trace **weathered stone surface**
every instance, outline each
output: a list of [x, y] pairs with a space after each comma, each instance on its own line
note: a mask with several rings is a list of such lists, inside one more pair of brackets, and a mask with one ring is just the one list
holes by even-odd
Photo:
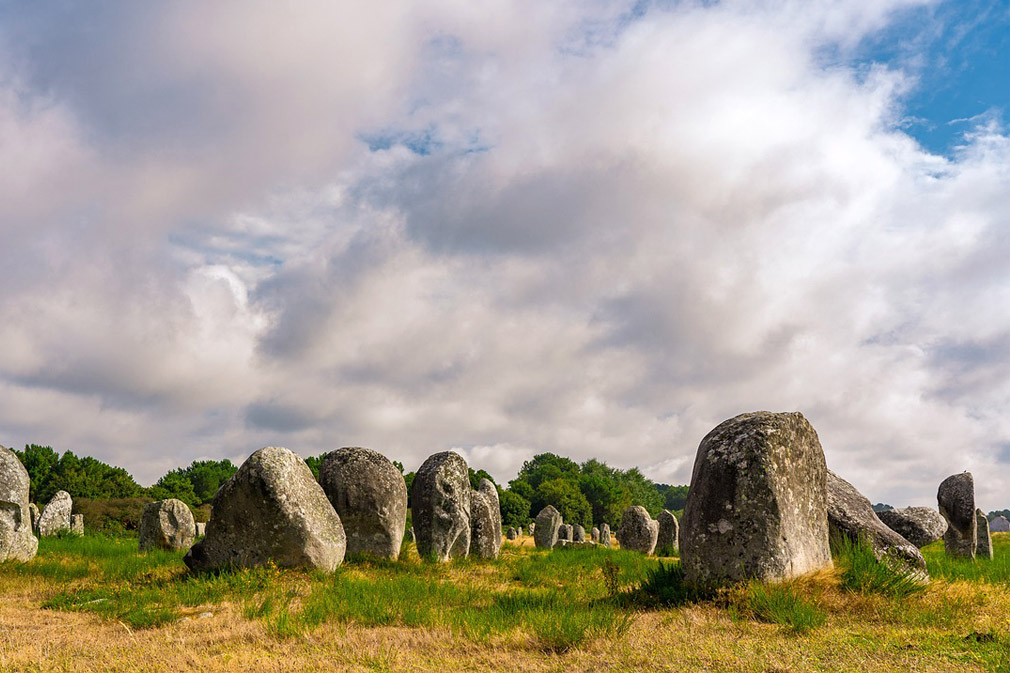
[[195, 522], [195, 531], [196, 537], [201, 537], [205, 536], [206, 532], [206, 522]]
[[646, 509], [641, 506], [630, 506], [623, 512], [619, 529], [617, 535], [621, 548], [641, 552], [645, 554], [651, 554], [655, 550], [659, 531], [659, 523], [651, 517]]
[[281, 567], [300, 567], [332, 571], [343, 562], [346, 546], [346, 538], [340, 519], [303, 459], [284, 447], [266, 447], [253, 453], [215, 495], [205, 537], [191, 548], [184, 560], [191, 569], [198, 570], [216, 568], [261, 566], [271, 562]]
[[591, 541], [599, 543], [600, 537], [600, 529], [594, 526], [590, 532], [591, 537]]
[[581, 525], [575, 524], [572, 528], [572, 542], [586, 542], [586, 533], [584, 527]]
[[999, 515], [990, 522], [990, 532], [1010, 532], [1010, 521], [1004, 515]]
[[487, 559], [493, 559], [498, 557], [502, 543], [502, 533], [499, 498], [494, 484], [487, 479], [481, 479], [477, 490], [472, 492], [471, 522], [470, 554]]
[[828, 540], [826, 470], [823, 452], [814, 429], [801, 414], [758, 412], [741, 415], [719, 424], [702, 440], [697, 454], [684, 515], [680, 523], [680, 554], [687, 581], [697, 585], [719, 585], [747, 579], [778, 580], [789, 578], [832, 565]]
[[40, 516], [40, 511], [38, 507], [35, 503], [30, 503], [28, 508], [29, 510], [29, 515], [31, 522], [31, 527], [33, 534], [38, 535], [38, 527]]
[[917, 547], [921, 548], [936, 541], [941, 539], [948, 526], [946, 521], [937, 510], [926, 507], [907, 507], [900, 509], [885, 510], [877, 513], [878, 518], [886, 525]]
[[667, 510], [662, 510], [658, 516], [657, 520], [659, 527], [659, 532], [656, 544], [656, 555], [669, 556], [674, 554], [679, 549], [679, 524], [675, 516]]
[[84, 535], [84, 518], [82, 514], [73, 514], [71, 520], [71, 531], [79, 535]]
[[569, 542], [573, 541], [573, 530], [571, 525], [562, 523], [559, 527], [558, 538], [559, 541], [562, 540]]
[[69, 530], [71, 526], [72, 499], [69, 493], [61, 490], [56, 493], [50, 501], [42, 510], [39, 519], [39, 536], [45, 536], [55, 535], [62, 530]]
[[946, 478], [939, 486], [937, 496], [940, 513], [948, 523], [948, 527], [944, 534], [945, 551], [949, 556], [960, 558], [974, 558], [977, 544], [977, 524], [975, 516], [975, 505], [973, 476], [969, 471]]
[[507, 539], [511, 541], [517, 539], [519, 535], [517, 529], [514, 527], [509, 527], [507, 533]]
[[560, 514], [553, 506], [548, 505], [539, 512], [536, 518], [533, 534], [536, 547], [543, 549], [551, 549], [557, 544], [562, 518]]
[[0, 561], [13, 560], [25, 562], [31, 560], [37, 554], [38, 540], [33, 533], [28, 499], [30, 484], [29, 475], [13, 450], [0, 446]]
[[599, 544], [603, 546], [610, 547], [611, 545], [611, 531], [608, 523], [602, 523], [600, 526], [600, 531]]
[[192, 546], [196, 535], [196, 525], [191, 510], [184, 502], [174, 498], [149, 503], [144, 507], [139, 528], [139, 550], [144, 551], [155, 549], [176, 550], [187, 549]]
[[532, 536], [534, 535], [535, 527], [535, 523], [531, 522], [528, 527], [528, 533], [531, 537]]
[[320, 464], [319, 482], [341, 520], [346, 538], [346, 557], [357, 555], [396, 560], [399, 556], [406, 525], [407, 491], [402, 474], [386, 457], [370, 449], [359, 447], [344, 447], [326, 454]]
[[471, 490], [466, 462], [461, 456], [453, 452], [442, 452], [430, 456], [417, 471], [412, 488], [413, 523], [415, 530], [418, 553], [422, 558], [447, 561], [454, 557], [465, 557], [469, 552], [471, 528]]
[[929, 581], [925, 561], [917, 547], [883, 523], [872, 509], [872, 504], [849, 483], [829, 470], [827, 476], [828, 508], [827, 508], [829, 527], [832, 535], [843, 535], [856, 544], [862, 539], [872, 546], [876, 558], [922, 581]]
[[989, 523], [984, 513], [979, 509], [976, 510], [977, 532], [976, 557], [986, 558], [991, 560], [993, 557], [993, 549], [991, 540]]

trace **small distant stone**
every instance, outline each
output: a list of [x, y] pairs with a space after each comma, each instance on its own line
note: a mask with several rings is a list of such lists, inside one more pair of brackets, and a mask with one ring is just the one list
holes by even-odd
[[659, 530], [659, 523], [651, 518], [647, 510], [642, 506], [629, 506], [623, 513], [619, 530], [617, 534], [619, 539], [621, 548], [640, 552], [646, 554], [652, 554], [656, 547]]
[[666, 556], [671, 556], [677, 552], [679, 543], [679, 525], [675, 516], [669, 510], [662, 510], [658, 516], [657, 520], [659, 527], [659, 532], [656, 545], [656, 551], [657, 555]]
[[586, 533], [584, 527], [577, 524], [572, 526], [572, 541], [577, 543], [581, 543], [586, 541]]
[[198, 618], [203, 619], [211, 618], [215, 615], [211, 612], [203, 612], [198, 615]]
[[536, 547], [542, 549], [550, 549], [554, 547], [558, 540], [562, 518], [558, 510], [551, 505], [548, 505], [539, 512], [536, 518], [536, 525], [533, 533]]
[[38, 507], [35, 503], [30, 503], [28, 506], [32, 532], [36, 535], [38, 535], [38, 528], [40, 516], [40, 511]]
[[535, 527], [535, 523], [531, 522], [528, 526], [528, 535], [532, 536], [534, 535]]
[[69, 530], [71, 526], [71, 517], [73, 502], [69, 493], [61, 490], [57, 492], [47, 505], [42, 509], [39, 520], [39, 536], [50, 536], [58, 534], [62, 530]]
[[139, 528], [139, 550], [144, 551], [153, 549], [178, 550], [188, 549], [193, 545], [196, 535], [196, 523], [188, 506], [180, 500], [174, 498], [148, 503], [144, 508]]
[[518, 537], [518, 530], [514, 527], [509, 527], [507, 533], [507, 539], [511, 541], [512, 540], [516, 540]]
[[991, 560], [993, 557], [993, 549], [991, 540], [989, 523], [984, 513], [979, 509], [976, 510], [977, 530], [977, 534], [976, 557], [986, 558]]
[[1004, 515], [999, 515], [990, 522], [990, 532], [1010, 532], [1010, 521]]
[[84, 518], [82, 514], [73, 514], [71, 521], [71, 531], [79, 535], [84, 535]]
[[599, 544], [603, 546], [610, 547], [611, 545], [611, 531], [608, 523], [601, 523], [599, 530]]
[[937, 510], [927, 507], [907, 507], [899, 509], [893, 509], [877, 512], [877, 517], [886, 525], [918, 548], [924, 547], [942, 538], [948, 526], [946, 521]]
[[594, 542], [599, 542], [600, 538], [600, 529], [597, 527], [593, 527], [590, 532], [591, 536], [591, 540]]
[[973, 475], [968, 471], [948, 477], [940, 484], [937, 495], [939, 511], [949, 525], [944, 534], [945, 549], [948, 556], [958, 558], [974, 558], [977, 544], [977, 525]]
[[201, 537], [205, 536], [206, 532], [206, 522], [195, 522], [196, 537]]
[[573, 529], [571, 525], [567, 524], [562, 524], [559, 526], [558, 539], [560, 541], [564, 541], [569, 542], [573, 541]]

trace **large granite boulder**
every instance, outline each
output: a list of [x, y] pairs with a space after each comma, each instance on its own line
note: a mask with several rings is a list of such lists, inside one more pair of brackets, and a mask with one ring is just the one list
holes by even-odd
[[982, 558], [993, 559], [993, 548], [990, 533], [989, 523], [984, 513], [980, 509], [976, 509], [977, 533], [976, 558]]
[[496, 487], [487, 479], [481, 479], [477, 490], [472, 491], [470, 553], [480, 558], [493, 559], [498, 557], [502, 543], [502, 531], [499, 500]]
[[948, 524], [937, 510], [927, 507], [907, 507], [900, 509], [894, 509], [877, 512], [877, 516], [883, 523], [917, 547], [921, 548], [942, 538]]
[[929, 581], [925, 561], [917, 547], [880, 521], [870, 502], [849, 483], [829, 470], [827, 476], [828, 507], [827, 512], [831, 534], [843, 536], [857, 544], [863, 539], [869, 544], [878, 560], [890, 564], [896, 569], [921, 581]]
[[586, 542], [586, 534], [585, 530], [583, 526], [575, 523], [572, 527], [572, 541], [577, 543]]
[[656, 544], [656, 551], [657, 555], [666, 556], [671, 556], [677, 552], [679, 548], [679, 524], [675, 516], [667, 510], [662, 510], [658, 516], [657, 520], [659, 527], [659, 532]]
[[285, 447], [266, 447], [252, 454], [214, 496], [211, 517], [207, 524], [205, 537], [191, 548], [183, 560], [193, 570], [235, 567], [253, 567], [272, 563], [282, 567], [310, 568], [332, 571], [342, 563], [346, 548], [346, 538], [340, 519], [303, 459]]
[[28, 473], [14, 452], [6, 447], [0, 446], [0, 561], [13, 560], [25, 562], [35, 557], [38, 547], [38, 540], [33, 533], [29, 503], [29, 495], [30, 481]]
[[326, 454], [320, 464], [319, 482], [340, 519], [346, 538], [346, 557], [359, 556], [393, 560], [398, 559], [405, 531], [407, 506], [407, 491], [403, 475], [386, 457], [370, 449], [358, 447], [344, 447]]
[[196, 536], [196, 524], [192, 512], [185, 503], [175, 498], [148, 503], [144, 508], [139, 527], [139, 551], [146, 551], [154, 549], [161, 549], [173, 551], [187, 549], [192, 546]]
[[601, 523], [599, 531], [599, 544], [609, 548], [611, 545], [611, 531], [608, 523]]
[[536, 518], [534, 532], [533, 534], [536, 547], [542, 549], [551, 549], [557, 544], [559, 536], [559, 530], [562, 524], [562, 518], [559, 512], [552, 505], [548, 505], [539, 512]]
[[755, 412], [741, 415], [717, 425], [702, 441], [697, 454], [683, 518], [680, 523], [680, 554], [687, 581], [697, 586], [714, 586], [748, 579], [781, 580], [831, 566], [827, 517], [827, 472], [823, 452], [815, 430], [800, 413]]
[[940, 513], [948, 523], [948, 527], [944, 534], [945, 551], [950, 556], [957, 558], [974, 558], [977, 544], [977, 527], [973, 477], [970, 471], [948, 477], [939, 485], [937, 497]]
[[990, 522], [990, 532], [1010, 532], [1010, 521], [1004, 515], [999, 515]]
[[47, 505], [43, 507], [39, 519], [39, 536], [45, 536], [57, 535], [61, 530], [70, 530], [73, 501], [70, 494], [62, 490], [56, 493]]
[[652, 554], [657, 544], [659, 529], [659, 523], [651, 517], [646, 509], [642, 506], [630, 506], [623, 511], [619, 529], [617, 535], [621, 548], [641, 552], [645, 554]]
[[418, 468], [412, 487], [412, 517], [418, 552], [422, 558], [447, 561], [455, 557], [467, 557], [470, 545], [471, 491], [467, 464], [461, 456], [451, 451], [433, 454]]

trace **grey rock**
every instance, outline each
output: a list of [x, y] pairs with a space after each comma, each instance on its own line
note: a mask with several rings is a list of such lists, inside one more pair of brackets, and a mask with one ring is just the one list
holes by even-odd
[[1004, 515], [999, 515], [990, 522], [990, 532], [1010, 532], [1010, 521]]
[[71, 531], [79, 535], [84, 535], [84, 518], [82, 514], [73, 514], [71, 520]]
[[532, 536], [534, 535], [535, 527], [535, 523], [531, 522], [528, 527], [528, 535]]
[[948, 527], [944, 534], [945, 551], [950, 556], [958, 558], [974, 558], [977, 544], [977, 527], [973, 477], [971, 473], [965, 472], [947, 478], [939, 485], [937, 497], [940, 513], [948, 523]]
[[889, 563], [897, 569], [921, 581], [929, 581], [925, 561], [917, 547], [883, 523], [872, 509], [872, 504], [848, 482], [829, 470], [827, 476], [828, 508], [827, 508], [829, 527], [832, 535], [843, 535], [854, 543], [864, 540], [870, 544], [878, 561]]
[[617, 535], [621, 548], [640, 552], [646, 554], [652, 554], [656, 547], [659, 531], [659, 523], [651, 517], [646, 509], [642, 506], [630, 506], [624, 510]]
[[572, 528], [572, 541], [579, 543], [586, 541], [586, 533], [584, 527], [581, 525], [575, 524]]
[[405, 534], [405, 538], [406, 538], [408, 542], [415, 542], [416, 539], [413, 526], [406, 530]]
[[559, 541], [563, 540], [564, 541], [569, 542], [573, 541], [573, 530], [571, 525], [562, 523], [559, 527], [558, 538]]
[[320, 465], [319, 482], [340, 518], [346, 537], [346, 556], [366, 556], [374, 558], [396, 560], [399, 556], [406, 525], [407, 491], [402, 473], [386, 457], [370, 449], [358, 447], [344, 447], [326, 454]]
[[502, 533], [499, 498], [494, 484], [487, 479], [481, 479], [477, 490], [472, 491], [470, 553], [480, 558], [493, 559], [498, 557], [502, 543]]
[[590, 533], [591, 537], [591, 541], [595, 542], [599, 542], [600, 538], [600, 529], [597, 527], [593, 527]]
[[285, 447], [266, 447], [252, 454], [214, 496], [211, 517], [207, 525], [205, 538], [194, 545], [183, 560], [193, 570], [234, 567], [256, 567], [271, 562], [281, 567], [313, 568], [331, 572], [342, 563], [346, 548], [346, 538], [340, 519], [303, 459]]
[[139, 528], [139, 551], [146, 551], [154, 549], [163, 549], [173, 551], [187, 549], [192, 546], [196, 536], [196, 524], [191, 511], [184, 502], [174, 498], [149, 503], [144, 507]]
[[533, 535], [536, 547], [542, 549], [550, 549], [554, 547], [558, 541], [562, 518], [559, 512], [553, 506], [548, 505], [539, 512], [536, 518], [536, 524]]
[[430, 456], [417, 471], [412, 488], [412, 514], [418, 552], [422, 558], [447, 561], [455, 557], [464, 557], [468, 554], [470, 543], [471, 491], [467, 465], [464, 459], [454, 452], [442, 452]]
[[518, 537], [518, 530], [514, 527], [509, 527], [507, 533], [507, 539], [511, 541], [512, 540], [516, 540]]
[[600, 526], [600, 533], [599, 544], [603, 546], [610, 547], [611, 545], [611, 531], [608, 523], [602, 523]]
[[991, 560], [993, 557], [993, 549], [991, 540], [989, 523], [985, 515], [981, 510], [976, 509], [977, 531], [976, 557], [986, 558]]
[[195, 522], [195, 531], [196, 537], [201, 537], [205, 536], [206, 532], [206, 522]]
[[62, 530], [69, 530], [71, 526], [72, 499], [69, 493], [61, 490], [56, 493], [50, 501], [42, 510], [39, 519], [39, 536], [45, 536], [55, 535]]
[[937, 510], [926, 507], [906, 507], [906, 508], [886, 510], [877, 513], [878, 518], [886, 525], [914, 545], [919, 548], [941, 539], [948, 526], [946, 521]]
[[659, 527], [659, 532], [656, 545], [656, 551], [657, 555], [666, 556], [670, 556], [677, 552], [679, 548], [679, 524], [675, 516], [667, 510], [662, 510], [658, 516], [657, 520]]
[[782, 580], [832, 566], [828, 536], [826, 470], [823, 452], [815, 430], [800, 413], [755, 412], [741, 415], [719, 424], [700, 442], [683, 518], [680, 522], [680, 554], [687, 581], [696, 585], [715, 586], [749, 579]]
[[40, 511], [38, 507], [35, 503], [30, 503], [28, 508], [29, 510], [29, 515], [31, 523], [31, 527], [33, 534], [38, 535], [38, 527], [40, 516]]
[[25, 562], [29, 561], [37, 554], [38, 540], [33, 533], [29, 503], [30, 478], [27, 472], [15, 453], [11, 450], [0, 446], [0, 561], [13, 560]]

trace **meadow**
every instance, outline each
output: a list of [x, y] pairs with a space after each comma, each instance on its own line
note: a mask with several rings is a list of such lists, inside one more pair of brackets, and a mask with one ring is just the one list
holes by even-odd
[[0, 564], [0, 671], [470, 671], [747, 671], [770, 673], [809, 671], [1010, 671], [1010, 534], [995, 534], [995, 559], [963, 562], [947, 560], [940, 542], [923, 549], [933, 581], [923, 589], [883, 569], [859, 547], [838, 547], [835, 569], [774, 586], [755, 583], [708, 595], [697, 595], [683, 587], [676, 557], [658, 559], [623, 550], [534, 550], [530, 537], [506, 543], [498, 561], [464, 559], [445, 564], [423, 563], [409, 543], [399, 563], [350, 560], [334, 574], [264, 568], [198, 575], [188, 573], [178, 552], [138, 553], [136, 538], [95, 536], [42, 538], [38, 556], [28, 564]]

